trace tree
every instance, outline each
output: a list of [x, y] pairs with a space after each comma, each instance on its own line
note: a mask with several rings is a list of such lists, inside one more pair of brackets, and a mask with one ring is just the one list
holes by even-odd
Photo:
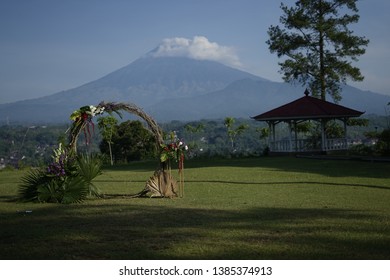
[[186, 124], [184, 127], [184, 129], [189, 137], [190, 138], [188, 143], [190, 152], [190, 156], [192, 156], [196, 155], [198, 147], [198, 146], [195, 139], [195, 135], [197, 135], [201, 132], [203, 132], [205, 127], [204, 124], [200, 123], [199, 124], [195, 126], [190, 124]]
[[[155, 150], [155, 140], [152, 133], [147, 129], [143, 125], [140, 121], [127, 121], [123, 122], [116, 126], [115, 133], [113, 134], [112, 141], [113, 142], [112, 149], [113, 154], [116, 160], [121, 160], [127, 162], [134, 160], [139, 160], [148, 158], [154, 156]], [[107, 147], [102, 141], [100, 148], [102, 153], [107, 153]]]
[[364, 78], [357, 67], [352, 66], [352, 61], [357, 61], [359, 56], [365, 53], [364, 47], [370, 42], [364, 37], [355, 36], [348, 26], [353, 23], [357, 23], [359, 19], [358, 10], [356, 4], [357, 0], [301, 0], [296, 2], [295, 7], [288, 7], [282, 3], [281, 8], [284, 13], [280, 18], [280, 23], [285, 27], [271, 26], [268, 31], [269, 38], [266, 42], [271, 53], [276, 53], [279, 58], [287, 57], [286, 61], [279, 63], [285, 82], [296, 82], [309, 87], [314, 96], [319, 96], [325, 101], [328, 93], [336, 102], [341, 100], [341, 84], [345, 84], [348, 79], [361, 82]]
[[113, 165], [112, 144], [113, 144], [112, 140], [113, 136], [116, 132], [116, 127], [118, 122], [116, 118], [112, 116], [108, 116], [104, 117], [100, 117], [98, 120], [98, 124], [103, 140], [104, 141], [108, 144], [109, 150], [110, 160], [111, 166]]
[[235, 121], [235, 119], [231, 117], [226, 117], [224, 121], [224, 124], [227, 129], [228, 136], [230, 140], [232, 150], [234, 150], [234, 142], [237, 136], [243, 133], [248, 127], [248, 125], [244, 124], [242, 124], [235, 128], [233, 128]]

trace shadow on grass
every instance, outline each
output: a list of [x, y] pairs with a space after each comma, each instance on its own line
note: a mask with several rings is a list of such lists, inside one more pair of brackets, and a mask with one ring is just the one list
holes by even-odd
[[[122, 200], [116, 203], [111, 200], [102, 205], [58, 205], [36, 209], [31, 214], [19, 213], [9, 214], [6, 220], [1, 213], [0, 227], [1, 259], [388, 259], [390, 250], [390, 238], [388, 222], [384, 217], [351, 210], [339, 209], [260, 208], [249, 208], [241, 210], [220, 210], [143, 205], [130, 205]], [[160, 202], [169, 204], [176, 202], [169, 199]]]
[[18, 197], [15, 195], [1, 195], [0, 198], [0, 202], [16, 202], [18, 201]]
[[340, 183], [321, 182], [307, 181], [294, 181], [288, 182], [284, 181], [280, 182], [275, 181], [269, 182], [252, 182], [236, 181], [214, 180], [186, 180], [186, 183], [215, 183], [220, 184], [247, 185], [286, 185], [290, 186], [301, 185], [317, 185], [334, 186], [355, 187], [359, 187], [376, 189], [389, 190], [390, 192], [390, 187], [380, 186], [374, 185], [360, 184], [350, 183], [352, 184]]
[[[276, 171], [282, 171], [319, 174], [334, 177], [341, 177], [348, 176], [374, 178], [390, 178], [389, 174], [390, 162], [368, 162], [349, 160], [344, 160], [340, 161], [336, 160], [301, 158], [287, 157], [268, 157], [246, 158], [218, 159], [201, 159], [185, 160], [185, 169], [216, 167], [258, 168], [274, 169]], [[145, 161], [143, 162], [133, 162], [125, 165], [109, 166], [105, 166], [104, 169], [110, 171], [144, 171], [153, 173], [159, 166], [157, 161]], [[171, 166], [176, 167], [175, 162]]]

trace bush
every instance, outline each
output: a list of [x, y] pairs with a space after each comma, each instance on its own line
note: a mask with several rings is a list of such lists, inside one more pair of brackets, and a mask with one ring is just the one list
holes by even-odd
[[379, 135], [378, 148], [379, 151], [382, 156], [390, 156], [390, 129], [385, 129], [387, 130], [383, 130], [381, 134]]
[[359, 145], [355, 145], [349, 148], [349, 153], [353, 155], [364, 156], [366, 156], [373, 155], [374, 151], [372, 147], [362, 144], [357, 144]]

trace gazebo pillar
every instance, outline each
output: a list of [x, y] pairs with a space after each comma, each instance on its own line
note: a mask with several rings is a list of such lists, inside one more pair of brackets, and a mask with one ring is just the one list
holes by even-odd
[[327, 149], [327, 144], [326, 131], [325, 133], [326, 127], [326, 121], [323, 119], [321, 119], [321, 151], [322, 153], [326, 153]]
[[295, 144], [294, 149], [297, 153], [299, 150], [298, 142], [297, 127], [297, 121], [294, 121], [294, 125], [295, 137]]
[[292, 129], [293, 129], [291, 121], [288, 122], [289, 132], [289, 152], [293, 152], [293, 148], [292, 137]]
[[269, 135], [269, 139], [270, 149], [272, 152], [275, 148], [276, 137], [275, 126], [275, 122], [273, 121], [269, 121], [268, 124], [270, 132]]
[[346, 118], [343, 119], [344, 127], [344, 136], [345, 140], [344, 138], [345, 144], [345, 149], [348, 149], [348, 145], [347, 134], [347, 126], [348, 128], [347, 123], [348, 119]]

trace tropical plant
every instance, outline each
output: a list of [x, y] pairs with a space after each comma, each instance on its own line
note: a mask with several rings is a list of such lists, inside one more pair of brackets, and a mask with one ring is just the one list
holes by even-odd
[[235, 119], [231, 117], [226, 117], [224, 121], [224, 124], [227, 129], [228, 136], [231, 144], [231, 149], [234, 150], [234, 145], [236, 137], [243, 133], [249, 126], [245, 124], [242, 124], [235, 128], [233, 127], [235, 122]]
[[110, 159], [111, 167], [114, 163], [113, 159], [112, 146], [113, 142], [112, 140], [114, 135], [116, 131], [117, 125], [118, 122], [116, 118], [112, 116], [108, 116], [104, 117], [100, 117], [98, 120], [98, 125], [99, 127], [104, 141], [108, 144]]
[[177, 162], [179, 162], [184, 159], [185, 154], [188, 150], [188, 146], [184, 144], [181, 140], [177, 140], [167, 144], [162, 144], [161, 146], [160, 159], [161, 162], [165, 162], [172, 159], [173, 160]]
[[203, 132], [205, 128], [205, 125], [202, 123], [198, 123], [196, 126], [188, 123], [189, 124], [184, 125], [184, 129], [189, 139], [188, 145], [189, 149], [191, 152], [189, 156], [191, 157], [195, 157], [200, 149], [200, 147], [197, 142], [201, 142], [200, 140], [196, 139], [196, 136], [200, 134], [200, 132]]
[[23, 177], [21, 179], [21, 183], [19, 187], [19, 197], [21, 200], [26, 202], [31, 201], [39, 201], [39, 190], [40, 186], [46, 185], [50, 182], [49, 178], [46, 174], [46, 173], [47, 172], [42, 169], [30, 169], [28, 173]]
[[77, 161], [78, 175], [84, 180], [87, 185], [89, 195], [99, 197], [101, 194], [100, 189], [93, 183], [93, 179], [102, 174], [101, 168], [102, 166], [102, 161], [100, 155], [91, 155], [83, 154], [78, 156]]
[[49, 165], [47, 169], [40, 168], [36, 169], [31, 169], [21, 180], [22, 182], [19, 188], [19, 197], [21, 201], [33, 201], [44, 202], [63, 203], [67, 204], [70, 203], [81, 202], [89, 196], [87, 195], [96, 196], [100, 195], [99, 189], [91, 181], [101, 173], [101, 161], [97, 156], [81, 155], [77, 157], [57, 153], [61, 147], [54, 153], [59, 157], [53, 156], [54, 161]]

